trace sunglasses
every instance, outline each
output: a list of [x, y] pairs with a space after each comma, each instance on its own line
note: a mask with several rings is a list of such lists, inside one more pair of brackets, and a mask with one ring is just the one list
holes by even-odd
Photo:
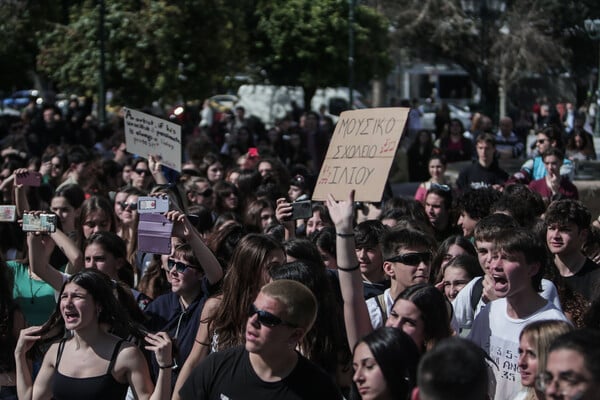
[[549, 139], [539, 139], [535, 141], [537, 142], [536, 143], [540, 144], [544, 143]]
[[422, 262], [426, 264], [430, 263], [432, 259], [432, 252], [414, 252], [412, 253], [401, 254], [387, 259], [384, 261], [393, 262], [399, 262], [411, 266], [418, 266]]
[[137, 210], [137, 203], [135, 202], [129, 202], [131, 203], [123, 202], [119, 202], [120, 207], [124, 210], [128, 208], [133, 211]]
[[149, 174], [149, 170], [145, 169], [135, 169], [134, 172], [139, 175], [147, 175]]
[[271, 328], [280, 325], [286, 325], [292, 327], [297, 327], [297, 325], [289, 322], [287, 322], [267, 311], [261, 310], [257, 308], [254, 304], [251, 304], [249, 308], [248, 315], [249, 318], [256, 314], [257, 315], [257, 319], [260, 324]]
[[208, 197], [212, 196], [213, 192], [214, 191], [210, 188], [208, 188], [203, 191], [204, 192], [199, 192], [197, 191], [195, 192], [196, 194], [204, 197]]
[[57, 169], [61, 169], [62, 167], [62, 165], [60, 164], [56, 164], [52, 163], [51, 166], [52, 168]]
[[170, 271], [174, 268], [178, 273], [182, 274], [189, 268], [193, 269], [197, 269], [197, 268], [191, 265], [178, 261], [172, 260], [174, 259], [169, 258], [167, 262], [168, 270], [169, 271]]
[[430, 188], [433, 189], [441, 190], [447, 192], [451, 191], [451, 187], [448, 185], [443, 184], [431, 183]]

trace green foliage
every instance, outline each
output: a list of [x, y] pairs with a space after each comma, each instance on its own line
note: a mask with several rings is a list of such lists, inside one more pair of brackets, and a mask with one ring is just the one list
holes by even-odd
[[[266, 70], [268, 78], [275, 84], [298, 84], [308, 88], [341, 85], [347, 84], [348, 70], [348, 0], [265, 0], [260, 2], [257, 8], [258, 19], [255, 61]], [[389, 70], [391, 63], [387, 52], [388, 48], [387, 20], [371, 8], [358, 5], [355, 9], [355, 72], [356, 80], [365, 82], [377, 75], [384, 76]]]
[[[139, 1], [137, 8], [127, 1], [106, 1], [105, 32], [106, 86], [114, 91], [116, 102], [133, 106], [141, 106], [159, 98], [169, 102], [184, 99], [196, 99], [207, 95], [217, 85], [228, 68], [235, 68], [235, 36], [232, 32], [234, 23], [227, 18], [236, 16], [227, 12], [223, 2], [189, 1]], [[40, 51], [37, 60], [38, 68], [61, 85], [63, 89], [78, 93], [90, 93], [96, 90], [100, 63], [99, 22], [99, 8], [96, 1], [87, 1], [83, 7], [72, 8], [69, 25], [55, 24], [52, 31], [39, 37]], [[223, 19], [213, 18], [217, 15]]]

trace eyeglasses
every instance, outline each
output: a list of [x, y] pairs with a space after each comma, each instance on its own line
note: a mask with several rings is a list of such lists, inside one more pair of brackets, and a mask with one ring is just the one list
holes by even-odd
[[297, 325], [289, 322], [287, 322], [267, 311], [261, 310], [257, 308], [254, 304], [251, 304], [249, 308], [248, 315], [249, 318], [256, 314], [257, 315], [257, 319], [260, 324], [271, 328], [280, 325], [286, 325], [292, 327], [297, 327]]
[[546, 143], [544, 142], [548, 141], [548, 139], [540, 139], [536, 140], [536, 143], [541, 144]]
[[397, 255], [393, 257], [387, 259], [384, 261], [393, 262], [399, 262], [411, 266], [417, 266], [422, 262], [426, 264], [430, 264], [432, 257], [432, 252], [412, 252], [414, 253], [409, 253]]
[[63, 167], [61, 166], [63, 165], [59, 164], [52, 163], [51, 166], [52, 168], [56, 169], [60, 169]]
[[545, 392], [549, 386], [556, 382], [561, 392], [565, 392], [570, 390], [578, 384], [587, 382], [587, 379], [580, 375], [572, 371], [568, 371], [559, 373], [557, 377], [554, 377], [548, 370], [537, 375], [535, 382], [535, 388], [542, 392]]
[[168, 270], [169, 271], [171, 271], [174, 267], [177, 273], [183, 274], [188, 268], [194, 269], [198, 269], [197, 268], [191, 265], [178, 261], [172, 260], [174, 259], [169, 258], [167, 262]]
[[431, 183], [430, 186], [431, 189], [435, 189], [444, 191], [446, 192], [451, 191], [451, 187], [448, 185], [443, 184]]
[[149, 170], [145, 169], [135, 169], [134, 172], [139, 175], [147, 175], [149, 174]]
[[124, 202], [119, 202], [120, 207], [124, 210], [128, 208], [133, 211], [137, 210], [137, 203], [135, 202], [128, 202], [130, 203]]
[[196, 194], [204, 197], [208, 197], [212, 196], [213, 192], [214, 191], [210, 188], [208, 188], [201, 192], [197, 191], [195, 192]]

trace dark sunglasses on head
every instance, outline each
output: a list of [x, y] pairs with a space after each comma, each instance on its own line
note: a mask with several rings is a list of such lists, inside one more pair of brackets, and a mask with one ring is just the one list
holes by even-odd
[[446, 192], [451, 191], [451, 187], [448, 185], [443, 184], [431, 183], [430, 188], [432, 189], [436, 189], [441, 190]]
[[267, 311], [261, 310], [257, 308], [254, 304], [251, 304], [249, 308], [248, 316], [250, 319], [253, 315], [257, 314], [257, 319], [260, 324], [271, 328], [280, 325], [286, 325], [292, 327], [297, 327], [297, 325], [289, 322], [287, 322]]
[[387, 259], [384, 261], [393, 262], [399, 262], [408, 265], [412, 266], [416, 266], [422, 262], [426, 264], [430, 264], [432, 257], [432, 252], [414, 252], [412, 253], [408, 253], [397, 255], [393, 257]]
[[139, 175], [147, 175], [149, 174], [149, 170], [145, 169], [135, 169], [134, 172]]
[[119, 202], [119, 204], [123, 210], [127, 209], [129, 206], [129, 209], [133, 211], [137, 210], [137, 203], [135, 202], [129, 202], [131, 203], [123, 202]]
[[193, 266], [179, 261], [172, 260], [174, 259], [169, 258], [167, 262], [168, 270], [170, 271], [174, 268], [179, 273], [184, 273], [187, 268], [197, 269]]

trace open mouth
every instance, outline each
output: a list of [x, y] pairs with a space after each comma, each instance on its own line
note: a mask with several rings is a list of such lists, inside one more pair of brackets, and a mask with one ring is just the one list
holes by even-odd
[[494, 280], [494, 289], [497, 291], [501, 291], [501, 292], [506, 290], [508, 283], [506, 277], [498, 275], [493, 275], [492, 277]]
[[72, 322], [78, 319], [79, 318], [79, 314], [77, 312], [71, 311], [66, 311], [68, 312], [64, 312], [64, 318], [65, 322]]

